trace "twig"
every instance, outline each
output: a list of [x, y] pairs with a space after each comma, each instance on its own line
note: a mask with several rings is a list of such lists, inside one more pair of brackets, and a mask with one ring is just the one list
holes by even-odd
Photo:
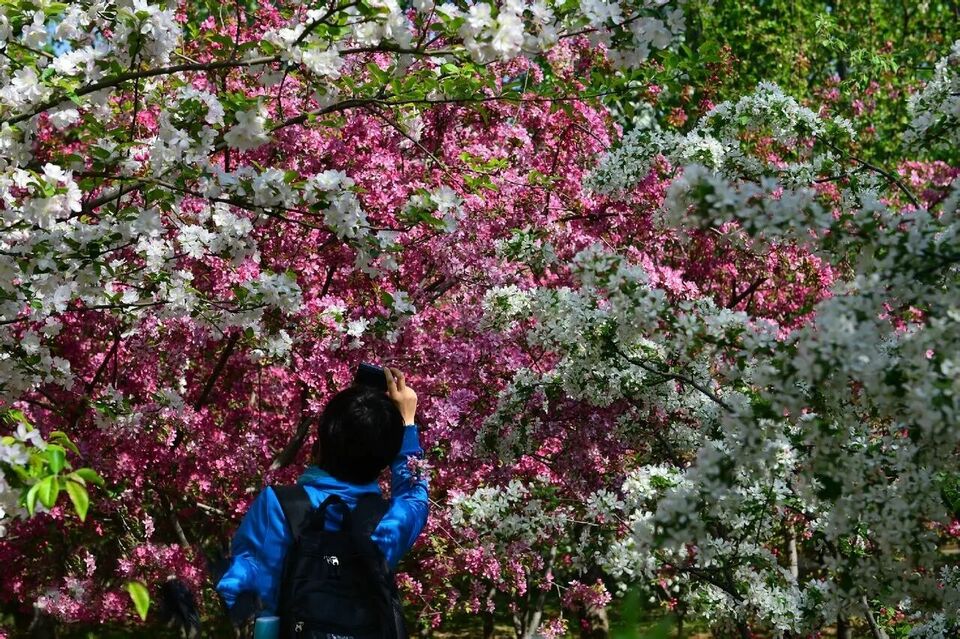
[[874, 639], [888, 639], [886, 634], [883, 629], [879, 627], [873, 613], [866, 595], [861, 596], [861, 603], [864, 608], [866, 616], [872, 635]]
[[632, 358], [617, 347], [614, 347], [615, 351], [628, 362], [652, 373], [663, 376], [668, 377], [691, 386], [705, 395], [729, 412], [734, 412], [732, 407], [703, 385], [686, 376], [668, 371], [661, 371], [638, 359]]
[[240, 339], [241, 334], [239, 331], [232, 334], [223, 350], [200, 395], [194, 405], [194, 410], [199, 411], [206, 403], [220, 375], [225, 367], [226, 363]]
[[894, 175], [890, 172], [882, 168], [864, 160], [850, 153], [845, 152], [830, 141], [820, 136], [815, 136], [821, 141], [829, 147], [837, 152], [845, 155], [862, 166], [881, 175], [897, 186], [906, 196], [917, 209], [922, 208], [921, 204], [914, 194]]

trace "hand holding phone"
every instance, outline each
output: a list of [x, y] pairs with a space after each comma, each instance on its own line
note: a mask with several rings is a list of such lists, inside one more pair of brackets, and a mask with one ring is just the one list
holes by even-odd
[[398, 368], [385, 368], [368, 363], [362, 361], [359, 365], [355, 374], [354, 383], [385, 391], [401, 412], [405, 425], [415, 424], [415, 415], [417, 403], [417, 395], [411, 387], [407, 386], [404, 374]]
[[385, 368], [384, 372], [387, 382], [387, 393], [397, 406], [400, 411], [404, 421], [404, 425], [411, 425], [415, 423], [415, 416], [417, 404], [417, 396], [415, 391], [411, 387], [406, 385], [405, 376], [398, 368]]

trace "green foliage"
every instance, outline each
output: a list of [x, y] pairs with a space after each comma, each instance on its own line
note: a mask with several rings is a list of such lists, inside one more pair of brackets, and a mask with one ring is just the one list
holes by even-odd
[[146, 620], [147, 615], [151, 604], [151, 599], [148, 591], [146, 587], [143, 583], [136, 581], [126, 583], [126, 588], [134, 604], [135, 610], [142, 620]]
[[26, 461], [22, 463], [8, 463], [2, 465], [2, 470], [11, 486], [21, 491], [21, 503], [31, 516], [35, 514], [39, 503], [45, 509], [53, 509], [62, 492], [66, 492], [79, 518], [85, 520], [90, 504], [88, 484], [104, 486], [103, 479], [91, 468], [74, 469], [67, 457], [68, 451], [79, 456], [79, 450], [66, 434], [60, 431], [53, 431], [45, 442], [39, 438], [35, 428], [20, 410], [8, 410], [1, 416], [4, 423], [17, 429], [17, 435], [8, 435], [0, 438], [0, 445], [21, 449]]
[[651, 623], [649, 612], [643, 604], [640, 590], [635, 588], [627, 593], [619, 604], [620, 618], [617, 623], [613, 624], [610, 634], [611, 639], [666, 639], [671, 636], [671, 632], [676, 623], [673, 619], [665, 617]]
[[[935, 61], [947, 53], [952, 43], [960, 38], [960, 3], [949, 0], [933, 0], [924, 3], [865, 0], [773, 0], [746, 3], [741, 0], [693, 0], [686, 5], [687, 26], [686, 43], [674, 50], [657, 52], [656, 62], [622, 76], [599, 70], [593, 79], [593, 90], [610, 94], [604, 99], [627, 128], [651, 124], [686, 129], [711, 105], [749, 93], [761, 82], [772, 82], [815, 109], [823, 106], [832, 113], [851, 119], [858, 131], [855, 142], [861, 157], [891, 166], [902, 154], [901, 134], [908, 122], [905, 95], [931, 75]], [[960, 149], [951, 154], [931, 157], [951, 162], [960, 161]], [[651, 83], [663, 90], [656, 96], [647, 93]]]
[[941, 494], [945, 503], [952, 511], [955, 518], [960, 518], [960, 473], [945, 473], [938, 478]]

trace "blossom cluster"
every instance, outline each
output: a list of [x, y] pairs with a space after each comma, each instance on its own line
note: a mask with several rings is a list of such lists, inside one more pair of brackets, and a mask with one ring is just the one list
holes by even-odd
[[955, 150], [960, 144], [960, 74], [960, 40], [953, 44], [950, 54], [939, 59], [935, 66], [934, 77], [919, 91], [908, 98], [908, 106], [911, 122], [904, 136], [905, 143], [913, 147], [928, 146], [934, 149]]
[[[754, 157], [757, 131], [784, 146], [831, 134], [821, 117], [763, 86], [759, 95], [713, 109], [685, 140], [638, 133], [592, 177], [595, 186], [638, 157], [637, 168], [622, 171], [624, 188], [634, 187], [653, 169], [657, 155], [681, 164], [686, 156], [702, 163], [680, 166], [662, 204], [661, 228], [709, 229], [736, 238], [745, 248], [798, 246], [810, 250], [845, 273], [815, 305], [807, 320], [787, 330], [767, 319], [721, 307], [712, 297], [684, 297], [659, 285], [650, 263], [635, 252], [594, 244], [572, 259], [574, 282], [493, 289], [485, 302], [492, 325], [520, 329], [529, 348], [551, 354], [550, 365], [516, 372], [484, 427], [495, 431], [512, 422], [524, 425], [521, 437], [509, 444], [528, 454], [537, 453], [537, 434], [561, 401], [592, 407], [591, 419], [603, 419], [615, 406], [624, 447], [638, 451], [640, 465], [628, 473], [618, 491], [630, 532], [614, 541], [605, 555], [605, 569], [623, 583], [646, 582], [653, 598], [741, 634], [757, 627], [775, 634], [817, 632], [840, 616], [874, 618], [876, 605], [911, 609], [914, 636], [940, 636], [956, 623], [950, 583], [951, 559], [941, 548], [955, 509], [943, 496], [943, 481], [955, 481], [959, 385], [952, 356], [958, 336], [956, 250], [960, 180], [953, 180], [945, 197], [924, 208], [890, 175], [843, 179], [835, 190], [823, 190], [816, 178], [851, 161], [838, 144], [793, 165]], [[720, 132], [706, 148], [702, 131]], [[745, 121], [730, 114], [752, 113]]]
[[[453, 614], [512, 615], [519, 636], [557, 636], [637, 582], [666, 607], [705, 618], [719, 631], [816, 632], [841, 615], [862, 617], [886, 605], [909, 615], [918, 636], [950, 632], [956, 623], [949, 585], [956, 578], [937, 547], [957, 526], [941, 497], [955, 477], [957, 395], [956, 168], [904, 163], [896, 174], [871, 170], [851, 152], [849, 123], [801, 103], [771, 84], [711, 110], [684, 134], [638, 127], [611, 151], [612, 112], [591, 100], [583, 79], [613, 65], [636, 66], [683, 40], [682, 3], [669, 1], [335, 2], [321, 9], [290, 2], [265, 2], [207, 15], [194, 3], [116, 2], [4, 5], [0, 27], [0, 191], [4, 232], [0, 245], [0, 397], [28, 414], [45, 438], [62, 428], [78, 443], [75, 454], [103, 474], [109, 491], [91, 490], [90, 517], [80, 522], [63, 503], [22, 518], [22, 494], [0, 483], [0, 558], [9, 569], [0, 582], [0, 600], [18, 615], [38, 613], [66, 622], [134, 624], [123, 582], [142, 581], [152, 591], [173, 574], [202, 597], [206, 577], [202, 550], [222, 546], [260, 485], [291, 482], [309, 456], [310, 425], [331, 393], [349, 383], [357, 361], [397, 358], [418, 383], [433, 500], [431, 519], [399, 582], [420, 625], [437, 627]], [[950, 109], [951, 57], [917, 100], [916, 113]], [[5, 473], [44, 442], [25, 430], [0, 448]]]

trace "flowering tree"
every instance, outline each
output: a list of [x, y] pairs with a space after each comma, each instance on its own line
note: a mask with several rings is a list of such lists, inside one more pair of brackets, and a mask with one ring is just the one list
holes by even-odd
[[[4, 215], [0, 390], [14, 433], [3, 441], [4, 525], [12, 527], [0, 551], [13, 566], [3, 594], [21, 613], [34, 609], [72, 622], [128, 619], [127, 583], [141, 616], [147, 613], [145, 588], [173, 573], [198, 590], [204, 575], [201, 545], [223, 536], [264, 473], [283, 481], [324, 394], [345, 382], [363, 344], [398, 342], [406, 317], [449, 292], [456, 269], [418, 247], [449, 248], [471, 194], [497, 188], [504, 165], [522, 163], [549, 144], [556, 146], [577, 127], [605, 137], [603, 117], [575, 107], [554, 117], [550, 105], [584, 97], [575, 66], [596, 64], [604, 48], [614, 64], [634, 65], [673, 43], [684, 24], [673, 3], [476, 3], [467, 9], [453, 4], [376, 2], [234, 4], [204, 3], [5, 3], [0, 19], [4, 51], [0, 97]], [[574, 166], [601, 149], [593, 139], [574, 154], [524, 165], [518, 175], [549, 178], [559, 161]], [[506, 218], [464, 228], [456, 238], [480, 243], [511, 235]], [[106, 480], [86, 525], [75, 521], [57, 498], [65, 490], [82, 516], [90, 506], [86, 488]], [[553, 138], [523, 146], [531, 126]], [[517, 153], [499, 152], [505, 134], [515, 135]], [[535, 181], [513, 192], [555, 190]], [[530, 219], [530, 208], [517, 206], [514, 219]], [[456, 148], [471, 129], [476, 142]], [[484, 120], [508, 101], [489, 128]], [[41, 553], [24, 552], [45, 537]], [[513, 126], [525, 110], [535, 116]]]
[[[956, 608], [935, 587], [954, 578], [932, 546], [956, 528], [936, 493], [951, 491], [950, 368], [953, 217], [951, 136], [956, 119], [957, 52], [939, 63], [932, 81], [912, 98], [911, 143], [939, 152], [942, 163], [913, 162], [892, 173], [859, 154], [850, 122], [806, 108], [771, 85], [714, 109], [706, 97], [686, 112], [661, 91], [681, 64], [684, 17], [677, 2], [495, 2], [159, 3], [8, 3], [0, 11], [0, 170], [4, 195], [0, 301], [0, 390], [9, 434], [0, 443], [5, 609], [25, 619], [89, 623], [158, 621], [165, 611], [152, 605], [170, 575], [186, 583], [215, 618], [206, 569], [260, 485], [292, 481], [314, 418], [329, 393], [347, 383], [357, 360], [391, 358], [415, 371], [422, 394], [433, 504], [429, 526], [399, 580], [412, 612], [425, 632], [459, 612], [482, 615], [489, 634], [496, 614], [508, 613], [518, 637], [561, 635], [576, 617], [584, 630], [604, 630], [604, 608], [621, 585], [644, 582], [676, 610], [740, 630], [808, 631], [853, 616], [914, 615], [932, 631], [953, 621], [926, 613]], [[636, 78], [667, 127], [635, 127], [598, 166], [636, 100]], [[733, 67], [730, 55], [719, 52], [708, 73]], [[699, 90], [716, 91], [723, 83], [713, 76]]]
[[[558, 396], [596, 408], [595, 422], [616, 406], [616, 422], [638, 459], [619, 489], [602, 494], [603, 516], [621, 521], [620, 537], [606, 553], [606, 570], [623, 581], [642, 580], [673, 609], [710, 620], [716, 632], [814, 633], [831, 624], [848, 633], [850, 618], [862, 617], [877, 638], [885, 625], [910, 620], [913, 636], [947, 636], [957, 631], [957, 565], [943, 550], [957, 532], [957, 375], [953, 357], [957, 336], [957, 217], [960, 183], [923, 206], [899, 177], [843, 151], [849, 123], [816, 115], [771, 85], [761, 85], [751, 96], [715, 107], [686, 135], [636, 130], [599, 168], [591, 183], [605, 190], [630, 189], [661, 161], [686, 165], [670, 185], [658, 223], [663, 230], [712, 230], [726, 242], [760, 253], [801, 247], [829, 264], [837, 277], [828, 296], [816, 301], [809, 316], [790, 329], [768, 317], [727, 309], [715, 295], [685, 297], [663, 285], [646, 258], [596, 245], [576, 256], [573, 285], [493, 290], [488, 305], [492, 316], [519, 323], [524, 341], [551, 354], [550, 368], [518, 372], [488, 428], [514, 422], [518, 415], [554, 414]], [[956, 109], [957, 44], [927, 86], [912, 99], [910, 144], [940, 148]], [[544, 404], [532, 414], [520, 397]], [[536, 449], [536, 437], [521, 441], [526, 450]]]

